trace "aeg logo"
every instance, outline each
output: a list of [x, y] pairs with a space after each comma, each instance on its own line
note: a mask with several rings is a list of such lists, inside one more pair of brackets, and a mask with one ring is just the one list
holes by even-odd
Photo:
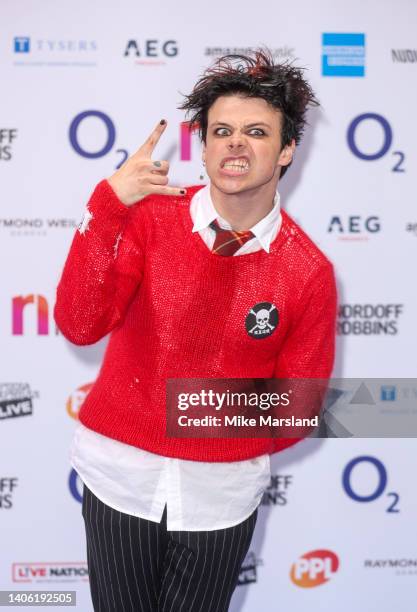
[[329, 581], [337, 571], [339, 567], [339, 560], [336, 554], [330, 550], [322, 549], [314, 550], [305, 554], [301, 557], [292, 565], [290, 575], [292, 582], [299, 587], [308, 588], [316, 587]]

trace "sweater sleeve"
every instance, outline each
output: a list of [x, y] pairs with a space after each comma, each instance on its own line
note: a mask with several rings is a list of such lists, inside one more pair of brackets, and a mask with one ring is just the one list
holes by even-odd
[[131, 300], [141, 281], [143, 270], [143, 248], [134, 230], [131, 209], [119, 200], [107, 181], [103, 179], [95, 188], [88, 202], [83, 218], [74, 235], [57, 288], [54, 309], [54, 318], [62, 334], [73, 343], [79, 345], [93, 344], [106, 335], [122, 321]]
[[[277, 358], [274, 373], [274, 378], [290, 379], [329, 379], [334, 366], [337, 307], [337, 292], [334, 271], [331, 263], [327, 262], [325, 266], [320, 267], [309, 282], [300, 299], [299, 313], [295, 317], [287, 338]], [[303, 438], [274, 438], [274, 448], [273, 452], [277, 452], [294, 444]], [[308, 386], [300, 382], [300, 392], [292, 411], [303, 416], [303, 393], [307, 394]]]

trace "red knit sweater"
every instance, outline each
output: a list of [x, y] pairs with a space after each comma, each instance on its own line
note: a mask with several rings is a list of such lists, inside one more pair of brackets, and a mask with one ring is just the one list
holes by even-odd
[[[103, 180], [96, 187], [88, 203], [89, 218], [76, 230], [57, 290], [54, 318], [63, 335], [75, 345], [93, 344], [111, 332], [98, 377], [80, 409], [79, 418], [84, 425], [106, 436], [161, 455], [199, 461], [235, 461], [278, 451], [295, 443], [299, 439], [259, 438], [170, 438], [166, 436], [166, 378], [329, 378], [333, 367], [336, 311], [336, 291], [333, 267], [325, 256], [284, 210], [281, 229], [267, 253], [263, 250], [235, 257], [225, 257], [211, 253], [197, 232], [193, 233], [189, 205], [199, 186], [188, 187], [185, 197], [149, 196], [129, 208], [119, 201], [107, 181]], [[246, 322], [249, 311], [261, 303], [275, 304], [279, 320], [273, 333], [261, 338], [249, 334]]]

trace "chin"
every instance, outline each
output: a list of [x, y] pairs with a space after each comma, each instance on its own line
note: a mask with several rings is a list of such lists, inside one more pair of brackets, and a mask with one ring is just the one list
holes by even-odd
[[215, 187], [224, 193], [229, 194], [239, 193], [245, 191], [254, 187], [255, 186], [251, 185], [239, 178], [237, 180], [233, 178], [222, 177], [218, 178], [211, 179], [211, 181]]

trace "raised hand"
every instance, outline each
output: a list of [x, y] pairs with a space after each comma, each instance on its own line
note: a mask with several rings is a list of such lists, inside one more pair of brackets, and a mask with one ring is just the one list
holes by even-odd
[[187, 190], [168, 186], [168, 181], [169, 161], [153, 161], [151, 157], [158, 142], [167, 125], [166, 120], [161, 120], [151, 133], [145, 142], [111, 177], [107, 179], [110, 185], [118, 197], [125, 205], [130, 206], [150, 194], [179, 195], [184, 195]]

